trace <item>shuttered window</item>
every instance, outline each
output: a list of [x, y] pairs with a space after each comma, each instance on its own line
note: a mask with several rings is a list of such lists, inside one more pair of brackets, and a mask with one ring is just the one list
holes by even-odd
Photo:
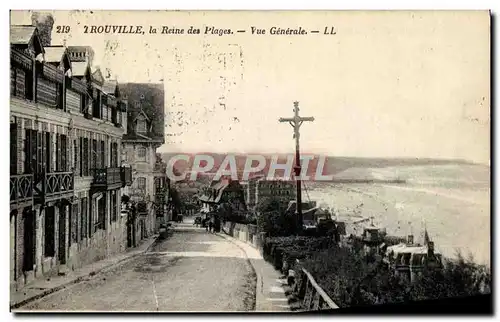
[[107, 165], [106, 158], [105, 147], [105, 143], [106, 142], [102, 141], [100, 143], [100, 159], [101, 164], [100, 164], [102, 168], [106, 167]]
[[78, 140], [73, 140], [73, 171], [75, 171], [75, 173], [79, 173], [79, 161], [78, 154], [79, 156], [78, 150], [79, 152], [78, 145]]
[[10, 174], [12, 175], [17, 174], [17, 124], [15, 123], [11, 123], [10, 126]]
[[61, 163], [62, 171], [68, 171], [68, 155], [67, 136], [65, 135], [61, 135]]

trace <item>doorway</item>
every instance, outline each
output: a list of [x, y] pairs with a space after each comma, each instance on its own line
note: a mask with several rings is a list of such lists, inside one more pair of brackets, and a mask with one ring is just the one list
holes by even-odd
[[58, 229], [59, 227], [58, 236], [59, 241], [58, 246], [59, 244], [58, 251], [58, 259], [60, 264], [66, 264], [66, 220], [67, 214], [65, 205], [63, 205], [59, 207], [59, 224]]
[[34, 211], [30, 207], [26, 207], [23, 211], [23, 216], [24, 218], [23, 223], [24, 235], [23, 237], [24, 245], [23, 271], [25, 272], [33, 270], [35, 262], [35, 218]]

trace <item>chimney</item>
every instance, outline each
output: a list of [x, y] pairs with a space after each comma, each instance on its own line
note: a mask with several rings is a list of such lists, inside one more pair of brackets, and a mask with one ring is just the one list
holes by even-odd
[[32, 12], [31, 20], [33, 26], [37, 27], [42, 46], [51, 46], [51, 36], [54, 23], [53, 16], [49, 13]]
[[408, 235], [407, 238], [407, 243], [410, 245], [414, 244], [414, 236], [412, 235]]

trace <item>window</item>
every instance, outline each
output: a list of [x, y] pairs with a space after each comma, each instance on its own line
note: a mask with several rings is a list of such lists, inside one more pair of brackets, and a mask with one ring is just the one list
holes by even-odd
[[17, 124], [15, 123], [11, 123], [10, 126], [10, 174], [12, 175], [17, 174]]
[[66, 156], [67, 152], [66, 147], [66, 136], [65, 136], [58, 134], [56, 136], [56, 171], [66, 171]]
[[87, 138], [80, 138], [80, 155], [82, 156], [80, 164], [80, 170], [81, 176], [88, 176], [89, 174], [89, 139]]
[[73, 171], [76, 171], [78, 163], [78, 151], [77, 140], [73, 140], [73, 147], [74, 151], [73, 162]]
[[107, 166], [105, 150], [105, 143], [106, 142], [102, 141], [100, 143], [100, 166], [103, 168]]
[[146, 148], [141, 146], [137, 148], [137, 161], [146, 161]]
[[36, 131], [30, 129], [26, 129], [25, 132], [24, 151], [25, 155], [24, 172], [27, 173], [34, 173], [36, 168], [37, 143], [37, 135]]
[[105, 229], [105, 215], [106, 207], [105, 209], [106, 199], [106, 193], [101, 193], [103, 194], [95, 198], [93, 203], [92, 204], [92, 216], [93, 232], [95, 232], [99, 229]]
[[92, 152], [91, 161], [92, 159], [91, 168], [93, 172], [97, 167], [97, 158], [99, 154], [97, 152], [97, 140], [93, 139], [92, 142]]
[[63, 171], [67, 171], [68, 169], [68, 160], [67, 162], [68, 156], [68, 150], [67, 141], [68, 143], [67, 136], [65, 135], [61, 135], [61, 170]]
[[118, 144], [116, 143], [112, 143], [111, 146], [111, 167], [118, 167]]
[[42, 168], [45, 168], [47, 172], [52, 172], [53, 168], [54, 169], [52, 161], [52, 142], [51, 140], [52, 136], [50, 132], [45, 132], [45, 142], [44, 146], [45, 162], [45, 166], [42, 166]]
[[143, 119], [138, 119], [137, 122], [137, 127], [136, 129], [137, 133], [146, 133], [147, 131], [146, 125], [146, 121]]
[[144, 177], [139, 177], [137, 180], [138, 189], [145, 191], [146, 189], [146, 178]]

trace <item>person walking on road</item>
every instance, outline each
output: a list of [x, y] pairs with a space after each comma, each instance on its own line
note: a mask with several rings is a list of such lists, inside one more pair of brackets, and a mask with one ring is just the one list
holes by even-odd
[[211, 220], [210, 220], [208, 225], [209, 227], [209, 232], [212, 233], [213, 231], [213, 224]]

